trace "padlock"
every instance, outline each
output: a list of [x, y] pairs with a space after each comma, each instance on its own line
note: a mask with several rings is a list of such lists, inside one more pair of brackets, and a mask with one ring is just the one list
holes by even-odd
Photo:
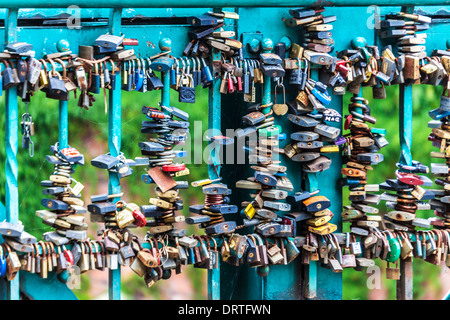
[[94, 63], [94, 71], [93, 73], [91, 69], [90, 71], [91, 85], [88, 90], [90, 92], [96, 94], [100, 93], [100, 75], [99, 70], [98, 63]]
[[149, 91], [152, 90], [159, 90], [163, 88], [164, 86], [161, 80], [152, 72], [153, 73], [147, 73], [147, 88]]
[[10, 63], [12, 64], [12, 62], [11, 61], [3, 60], [2, 62], [4, 63], [6, 68], [2, 71], [2, 75], [3, 89], [6, 90], [13, 87], [18, 85], [20, 82], [19, 77], [18, 79], [17, 69], [13, 68], [11, 68]]
[[202, 84], [203, 88], [209, 87], [212, 84], [213, 80], [213, 79], [210, 68], [209, 67], [206, 63], [203, 57], [201, 59], [201, 66]]

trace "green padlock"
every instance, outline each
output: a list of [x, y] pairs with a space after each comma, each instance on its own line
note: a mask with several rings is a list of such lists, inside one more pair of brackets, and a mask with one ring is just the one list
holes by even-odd
[[394, 262], [398, 260], [400, 256], [401, 251], [401, 247], [399, 241], [391, 235], [389, 233], [388, 238], [389, 243], [390, 251], [387, 255], [386, 260], [388, 262]]

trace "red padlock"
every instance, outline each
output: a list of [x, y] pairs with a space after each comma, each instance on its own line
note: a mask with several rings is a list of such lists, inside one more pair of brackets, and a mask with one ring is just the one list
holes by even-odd
[[217, 143], [221, 145], [228, 145], [234, 143], [234, 139], [230, 138], [226, 136], [214, 136], [210, 138], [209, 139], [211, 143]]
[[145, 109], [146, 107], [146, 112], [151, 111], [160, 111], [160, 110], [154, 107], [144, 106]]
[[239, 92], [242, 92], [243, 90], [242, 78], [241, 77], [237, 77], [237, 81], [238, 89]]
[[128, 38], [124, 38], [122, 44], [124, 46], [138, 46], [139, 44], [139, 43], [138, 39]]
[[229, 93], [233, 93], [235, 90], [233, 82], [230, 75], [229, 76], [227, 82], [228, 80], [228, 91]]
[[151, 110], [153, 111], [148, 111], [147, 113], [147, 117], [155, 119], [165, 119], [166, 117], [166, 116], [163, 112], [154, 110], [156, 111]]
[[336, 66], [336, 70], [340, 73], [343, 78], [347, 79], [348, 71], [349, 73], [349, 69], [345, 64], [348, 62], [344, 60], [339, 60], [341, 61], [337, 61]]
[[180, 171], [185, 170], [185, 164], [173, 164], [171, 165], [166, 165], [162, 166], [162, 171], [165, 172], [176, 172]]
[[352, 121], [352, 115], [351, 115], [347, 116], [347, 117], [344, 124], [344, 130], [348, 130], [349, 127]]
[[284, 225], [290, 225], [292, 228], [293, 224], [291, 220], [287, 218], [283, 218], [282, 223]]
[[295, 236], [294, 232], [296, 232], [296, 229], [294, 223], [296, 223], [292, 220], [287, 218], [283, 218], [282, 223], [283, 225], [287, 225], [291, 226], [291, 236]]
[[418, 176], [414, 174], [410, 173], [406, 173], [400, 172], [397, 170], [396, 172], [396, 176], [400, 182], [410, 185], [415, 185], [413, 186], [419, 185], [423, 185], [424, 183], [424, 181]]
[[79, 156], [80, 154], [78, 150], [72, 147], [68, 147], [68, 148], [61, 149], [60, 152], [64, 155], [68, 157], [70, 157]]
[[137, 209], [132, 212], [132, 213], [134, 220], [135, 218], [134, 224], [138, 226], [139, 227], [145, 227], [147, 222], [144, 214]]
[[69, 266], [72, 266], [74, 263], [74, 259], [73, 255], [71, 251], [66, 249], [64, 245], [63, 247], [63, 254]]

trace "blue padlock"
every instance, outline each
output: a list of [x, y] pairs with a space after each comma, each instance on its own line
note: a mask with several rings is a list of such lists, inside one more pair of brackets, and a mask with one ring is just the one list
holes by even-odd
[[147, 174], [142, 174], [141, 177], [142, 181], [147, 184], [152, 184], [154, 182], [152, 178]]
[[353, 186], [358, 185], [360, 184], [360, 180], [352, 179], [350, 179], [346, 178], [348, 179], [343, 179], [344, 183], [344, 185]]
[[201, 67], [202, 83], [203, 88], [210, 87], [208, 86], [212, 85], [213, 79], [210, 68], [209, 67], [206, 63], [203, 57], [201, 59], [202, 69]]
[[331, 98], [328, 94], [323, 92], [319, 90], [315, 87], [314, 87], [311, 92], [321, 103], [325, 105], [329, 105], [331, 102]]
[[181, 158], [187, 156], [187, 151], [183, 151], [179, 150], [181, 151], [174, 151], [175, 157], [176, 158]]
[[286, 133], [281, 133], [279, 134], [278, 135], [278, 139], [279, 141], [283, 141], [286, 140]]
[[166, 72], [170, 70], [171, 70], [172, 66], [174, 63], [174, 59], [167, 57], [159, 57], [155, 61], [154, 60], [150, 66], [152, 69], [153, 70], [159, 72]]
[[148, 69], [150, 69], [150, 66], [151, 62], [147, 57], [148, 64], [148, 68], [145, 67], [145, 61], [142, 57], [140, 60], [142, 66], [143, 78], [143, 82], [141, 87], [139, 90], [139, 91], [144, 93], [148, 91], [147, 87], [148, 77]]
[[128, 73], [128, 86], [127, 91], [131, 91], [138, 90], [137, 88], [136, 90], [136, 84], [140, 85], [139, 90], [142, 85], [143, 79], [139, 79], [140, 76], [144, 77], [142, 73], [139, 77], [139, 71], [141, 71], [141, 65], [140, 61], [136, 60], [138, 61], [138, 67], [136, 68], [135, 64], [135, 60], [130, 60], [129, 62], [130, 64], [131, 62], [132, 66], [131, 72]]
[[327, 93], [327, 85], [326, 85], [319, 81], [311, 80], [313, 79], [308, 79], [308, 83], [315, 88], [320, 91], [324, 93]]
[[92, 74], [92, 80], [91, 85], [88, 91], [95, 94], [99, 94], [100, 92], [100, 76], [97, 63], [96, 62], [94, 66], [95, 68], [95, 73]]
[[287, 173], [285, 172], [277, 172], [272, 174], [275, 176], [282, 177], [286, 177], [287, 175]]
[[195, 263], [195, 259], [194, 250], [191, 246], [191, 248], [189, 248], [189, 256], [188, 258], [189, 262], [187, 263], [191, 264], [194, 264]]
[[209, 15], [201, 15], [199, 16], [192, 16], [188, 18], [188, 23], [192, 26], [199, 27], [208, 26], [212, 26], [217, 24], [218, 22], [217, 18], [213, 17]]
[[[174, 67], [170, 69], [170, 74], [169, 72], [170, 78], [170, 85], [172, 86], [176, 85], [176, 79], [177, 69], [176, 71], [175, 66], [172, 66]], [[178, 68], [178, 63], [176, 63], [176, 68]]]
[[443, 111], [439, 108], [437, 108], [430, 111], [429, 110], [429, 115], [432, 119], [437, 120], [439, 120], [446, 117], [450, 115], [450, 111]]
[[134, 90], [137, 91], [138, 91], [142, 88], [144, 80], [144, 72], [141, 67], [141, 64], [139, 60], [137, 60], [138, 62], [138, 69], [135, 71], [134, 76], [134, 82], [135, 86]]

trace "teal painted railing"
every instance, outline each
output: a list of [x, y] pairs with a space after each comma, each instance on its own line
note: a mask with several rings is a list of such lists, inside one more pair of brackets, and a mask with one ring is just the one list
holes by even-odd
[[[95, 17], [108, 18], [108, 22], [91, 23], [83, 22], [80, 29], [72, 30], [64, 28], [57, 33], [45, 32], [39, 27], [18, 27], [18, 21], [39, 14], [46, 18], [67, 12], [66, 8], [75, 3], [67, 0], [43, 2], [35, 0], [24, 0], [6, 1], [0, 0], [0, 8], [9, 8], [0, 11], [0, 18], [5, 19], [4, 42], [25, 41], [33, 44], [37, 57], [55, 51], [54, 44], [62, 38], [70, 39], [71, 48], [91, 43], [99, 35], [107, 32], [118, 35], [122, 32], [130, 37], [143, 38], [156, 45], [163, 39], [171, 37], [173, 55], [179, 56], [187, 43], [187, 25], [151, 25], [138, 28], [128, 25], [122, 25], [122, 19], [140, 15], [156, 17], [187, 16], [204, 13], [205, 9], [236, 8], [240, 15], [240, 20], [227, 25], [230, 30], [235, 30], [238, 34], [261, 32], [265, 41], [275, 42], [288, 35], [295, 43], [299, 38], [295, 28], [287, 28], [281, 20], [288, 17], [288, 8], [313, 5], [318, 1], [232, 0], [225, 1], [171, 0], [157, 2], [153, 1], [100, 0], [96, 1], [79, 1], [75, 4], [81, 8], [80, 17]], [[223, 265], [218, 270], [208, 271], [209, 299], [245, 298], [250, 299], [300, 299], [306, 291], [306, 297], [322, 299], [339, 299], [343, 296], [341, 276], [312, 263], [306, 268], [301, 267], [299, 261], [287, 266], [273, 266], [267, 278], [261, 278], [246, 266], [240, 266], [238, 273], [233, 266]], [[379, 40], [374, 31], [366, 27], [367, 20], [372, 18], [368, 12], [367, 5], [379, 4], [381, 14], [402, 9], [411, 11], [413, 6], [419, 6], [423, 12], [434, 13], [448, 2], [441, 0], [428, 0], [425, 8], [422, 1], [403, 0], [387, 1], [342, 0], [337, 2], [324, 2], [328, 14], [337, 16], [333, 37], [339, 51], [348, 48], [353, 37], [364, 36], [369, 44], [377, 44]], [[17, 150], [18, 148], [18, 105], [16, 87], [6, 91], [5, 107], [6, 123], [5, 146], [7, 157], [5, 166], [6, 184], [5, 207], [0, 202], [0, 215], [8, 221], [17, 222], [19, 217]], [[20, 272], [14, 281], [2, 284], [0, 297], [16, 300], [20, 298], [20, 293], [32, 299], [55, 298], [73, 299], [74, 295], [53, 275], [45, 281], [34, 275]], [[209, 127], [220, 130], [224, 121], [235, 126], [240, 118], [229, 116], [242, 113], [242, 105], [228, 97], [219, 94], [220, 79], [216, 79], [209, 92]], [[399, 126], [401, 145], [401, 162], [411, 164], [413, 86], [401, 86], [399, 102], [400, 110]], [[334, 212], [339, 212], [342, 206], [341, 189], [326, 181], [337, 181], [340, 177], [340, 155], [332, 155], [333, 166], [324, 174], [309, 175], [307, 185], [310, 191], [318, 189], [332, 201]], [[109, 92], [108, 137], [109, 152], [114, 156], [120, 154], [121, 140], [121, 91], [119, 85], [116, 90]], [[442, 34], [447, 34], [448, 26], [444, 23], [438, 23], [429, 29], [427, 43], [428, 54], [435, 48], [446, 48]], [[59, 147], [69, 145], [67, 102], [59, 102]], [[120, 299], [120, 270], [109, 271], [109, 299]], [[398, 283], [398, 299], [412, 298], [405, 293], [412, 293], [412, 281], [403, 277]], [[141, 44], [135, 51], [142, 56], [150, 56], [159, 52], [160, 47]], [[168, 76], [163, 75], [162, 104], [170, 105]], [[110, 193], [121, 193], [119, 178], [111, 172], [109, 186]], [[272, 101], [270, 81], [266, 78], [261, 100], [263, 104]], [[332, 108], [342, 113], [342, 97], [333, 95]], [[216, 178], [220, 169], [210, 164], [208, 171], [211, 179]], [[412, 269], [412, 263], [402, 263], [401, 270]], [[331, 221], [341, 226], [339, 214]], [[291, 174], [295, 171], [295, 165], [287, 164]], [[222, 112], [222, 106], [226, 106], [227, 110], [236, 112]], [[52, 290], [38, 290], [51, 285]], [[35, 41], [46, 36], [48, 41]], [[313, 71], [312, 78], [318, 78], [317, 72]], [[212, 60], [221, 58], [213, 53]], [[293, 182], [296, 187], [300, 184], [298, 180]], [[225, 173], [231, 168], [222, 167]], [[120, 77], [118, 73], [116, 82], [120, 83]]]

